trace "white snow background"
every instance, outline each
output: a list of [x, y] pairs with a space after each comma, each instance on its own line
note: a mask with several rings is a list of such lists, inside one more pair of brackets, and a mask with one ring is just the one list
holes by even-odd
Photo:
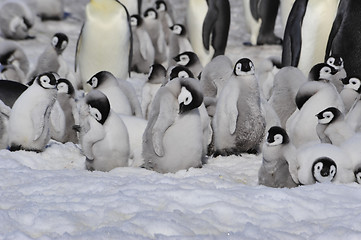
[[[91, 172], [84, 170], [85, 158], [77, 146], [71, 143], [63, 144], [52, 141], [45, 151], [41, 153], [0, 150], [0, 239], [328, 239], [361, 239], [361, 188], [357, 183], [347, 184], [317, 184], [289, 189], [275, 189], [257, 185], [257, 175], [261, 162], [261, 156], [250, 155], [210, 158], [208, 163], [200, 169], [191, 169], [173, 174], [162, 174], [139, 168], [117, 168], [109, 172]], [[64, 32], [70, 37], [70, 44], [63, 54], [71, 67], [73, 66], [76, 41], [84, 14], [84, 7], [88, 0], [66, 0], [66, 10], [72, 13], [73, 18], [69, 18], [63, 21], [37, 21], [33, 32], [36, 36], [35, 40], [18, 41], [25, 51], [33, 67], [37, 58], [47, 45], [54, 32]], [[234, 61], [244, 57], [249, 57], [256, 62], [256, 59], [280, 54], [280, 46], [243, 47], [242, 43], [249, 38], [242, 14], [242, 0], [230, 0], [232, 11], [232, 22], [226, 54]], [[187, 1], [171, 0], [172, 6], [179, 21], [183, 21]], [[134, 75], [134, 79], [129, 79], [139, 91], [146, 76]], [[283, 34], [278, 23], [277, 28], [278, 36]]]

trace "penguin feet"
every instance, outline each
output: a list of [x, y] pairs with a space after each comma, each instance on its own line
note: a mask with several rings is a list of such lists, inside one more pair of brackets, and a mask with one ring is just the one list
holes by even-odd
[[273, 34], [262, 35], [260, 34], [257, 39], [257, 45], [281, 45], [282, 43], [282, 39], [278, 37], [275, 34], [271, 33]]
[[233, 155], [242, 156], [241, 153], [240, 153], [236, 150], [232, 148], [233, 149], [218, 149], [214, 152], [213, 157], [224, 156], [228, 156]]
[[9, 151], [13, 151], [12, 152], [21, 150], [21, 145], [14, 145], [12, 144], [8, 149]]
[[94, 159], [90, 159], [86, 157], [86, 161], [85, 164], [86, 170], [91, 171], [91, 172], [95, 171], [94, 167], [91, 165], [93, 165]]

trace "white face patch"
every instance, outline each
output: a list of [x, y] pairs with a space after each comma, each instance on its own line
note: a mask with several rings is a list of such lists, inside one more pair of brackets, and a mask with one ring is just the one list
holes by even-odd
[[179, 62], [177, 63], [183, 66], [186, 66], [189, 62], [190, 60], [188, 56], [186, 55], [181, 55], [180, 58]]
[[323, 124], [327, 124], [331, 122], [334, 117], [334, 114], [331, 112], [329, 111], [327, 111], [322, 114], [323, 118], [318, 120], [318, 123]]
[[53, 47], [55, 47], [58, 43], [59, 40], [58, 37], [57, 38], [56, 36], [52, 38], [52, 42], [51, 42]]
[[150, 11], [149, 10], [148, 15], [147, 17], [152, 19], [156, 19], [156, 13], [154, 11]]
[[61, 46], [61, 50], [64, 50], [67, 46], [68, 42], [67, 44], [67, 41], [63, 41]]
[[359, 173], [356, 173], [355, 178], [356, 176], [356, 182], [359, 184], [361, 184], [361, 172], [357, 172]]
[[359, 87], [360, 89], [361, 84], [360, 80], [357, 78], [352, 78], [348, 81], [350, 82], [346, 85], [344, 85], [344, 88], [348, 88], [352, 89], [356, 91], [358, 91]]
[[90, 105], [89, 107], [89, 111], [91, 116], [95, 118], [98, 122], [101, 121], [102, 117], [102, 115], [98, 109], [94, 108], [93, 109]]
[[328, 65], [334, 66], [335, 58], [332, 57], [328, 59], [327, 62]]
[[178, 97], [178, 102], [179, 104], [183, 103], [185, 105], [189, 105], [192, 101], [193, 100], [192, 95], [184, 86], [183, 88], [182, 86], [181, 91]]
[[57, 85], [58, 93], [68, 93], [68, 85], [66, 83], [62, 82]]
[[182, 27], [178, 25], [174, 25], [172, 32], [178, 35], [181, 34], [182, 30]]
[[327, 67], [323, 67], [320, 71], [320, 79], [329, 80], [332, 75], [331, 72], [331, 68]]
[[95, 77], [93, 77], [91, 83], [92, 88], [96, 88], [98, 85], [98, 79]]
[[189, 76], [187, 72], [185, 71], [181, 71], [178, 73], [178, 77], [181, 78], [189, 78]]
[[166, 7], [165, 4], [161, 3], [159, 6], [160, 7], [156, 10], [161, 11], [166, 11]]
[[137, 26], [138, 22], [137, 18], [133, 17], [132, 18], [131, 16], [130, 21], [131, 26]]
[[44, 75], [45, 76], [41, 76], [39, 80], [40, 80], [40, 82], [41, 86], [47, 89], [52, 89], [56, 88], [56, 85], [53, 85], [49, 82], [51, 82], [50, 78], [48, 76]]
[[322, 162], [318, 162], [320, 163], [315, 164], [313, 171], [314, 179], [315, 177], [316, 181], [322, 183], [327, 182], [331, 182], [333, 179], [336, 173], [336, 169], [334, 165], [331, 166], [329, 172], [330, 173], [326, 176], [322, 176], [321, 174], [321, 171], [323, 167], [323, 163]]
[[238, 63], [235, 67], [235, 72], [237, 76], [241, 76], [250, 75], [254, 74], [255, 72], [254, 64], [251, 62], [249, 62], [249, 64], [250, 70], [246, 72], [242, 70], [242, 63]]
[[267, 141], [267, 145], [272, 146], [276, 146], [282, 144], [283, 138], [284, 137], [280, 134], [276, 134], [274, 137], [274, 141], [270, 143], [268, 142]]

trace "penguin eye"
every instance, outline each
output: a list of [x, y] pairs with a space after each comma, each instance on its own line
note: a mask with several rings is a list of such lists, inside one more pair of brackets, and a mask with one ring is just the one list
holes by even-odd
[[336, 170], [334, 166], [331, 166], [330, 170], [331, 168], [330, 173], [330, 175], [334, 176], [336, 174]]
[[98, 109], [94, 108], [93, 109], [90, 105], [89, 108], [89, 109], [91, 116], [93, 116], [98, 122], [101, 121], [102, 117], [102, 115]]
[[61, 48], [63, 51], [66, 47], [68, 43], [66, 42], [68, 41], [63, 41], [61, 45]]
[[52, 40], [52, 45], [55, 47], [58, 43], [59, 39], [58, 41], [58, 37], [53, 37]]
[[189, 78], [189, 76], [187, 72], [185, 71], [181, 71], [178, 73], [178, 77], [181, 78]]
[[332, 65], [334, 65], [335, 59], [334, 58], [330, 58], [327, 60], [327, 64]]
[[333, 114], [330, 112], [325, 112], [323, 115], [323, 117], [328, 119], [333, 118]]
[[192, 101], [192, 96], [190, 92], [184, 87], [182, 87], [181, 90], [180, 95], [179, 93], [178, 100], [179, 104], [182, 103], [184, 103], [184, 105], [189, 105]]
[[316, 167], [316, 170], [320, 171], [322, 168], [323, 164], [321, 163], [317, 163], [315, 167]]
[[95, 77], [93, 77], [91, 83], [92, 81], [92, 87], [95, 88], [98, 86], [98, 79]]
[[40, 82], [44, 84], [50, 83], [50, 78], [47, 76], [41, 76], [40, 78]]

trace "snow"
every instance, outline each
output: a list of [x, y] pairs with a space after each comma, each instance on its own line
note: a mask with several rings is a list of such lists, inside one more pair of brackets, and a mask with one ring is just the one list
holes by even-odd
[[[84, 169], [85, 159], [78, 145], [70, 143], [62, 144], [52, 140], [44, 152], [38, 153], [22, 151], [14, 152], [0, 149], [0, 239], [171, 239], [321, 239], [361, 239], [361, 189], [357, 183], [343, 184], [315, 184], [289, 189], [275, 189], [257, 185], [257, 176], [262, 156], [245, 154], [240, 157], [235, 156], [211, 158], [202, 168], [180, 171], [174, 174], [161, 174], [140, 168], [131, 167], [117, 168], [109, 172], [89, 172]], [[80, 29], [81, 22], [73, 18], [60, 22], [37, 22], [36, 32], [38, 36], [36, 40], [19, 41], [34, 65], [45, 44], [54, 31], [63, 31], [69, 34], [71, 41], [64, 54], [70, 66], [73, 62], [76, 39]], [[233, 23], [232, 21], [229, 45], [226, 52], [233, 61], [246, 56], [261, 59], [268, 56], [280, 55], [279, 47], [269, 46], [245, 48], [240, 44], [250, 36], [245, 32], [242, 17], [241, 1], [231, 0]], [[67, 10], [73, 10], [73, 15], [81, 19], [83, 15], [81, 6], [88, 1], [75, 1], [67, 0]], [[139, 93], [144, 76], [135, 74], [133, 83]], [[186, 1], [174, 1], [175, 10], [183, 10]], [[277, 32], [283, 31], [278, 27]]]

